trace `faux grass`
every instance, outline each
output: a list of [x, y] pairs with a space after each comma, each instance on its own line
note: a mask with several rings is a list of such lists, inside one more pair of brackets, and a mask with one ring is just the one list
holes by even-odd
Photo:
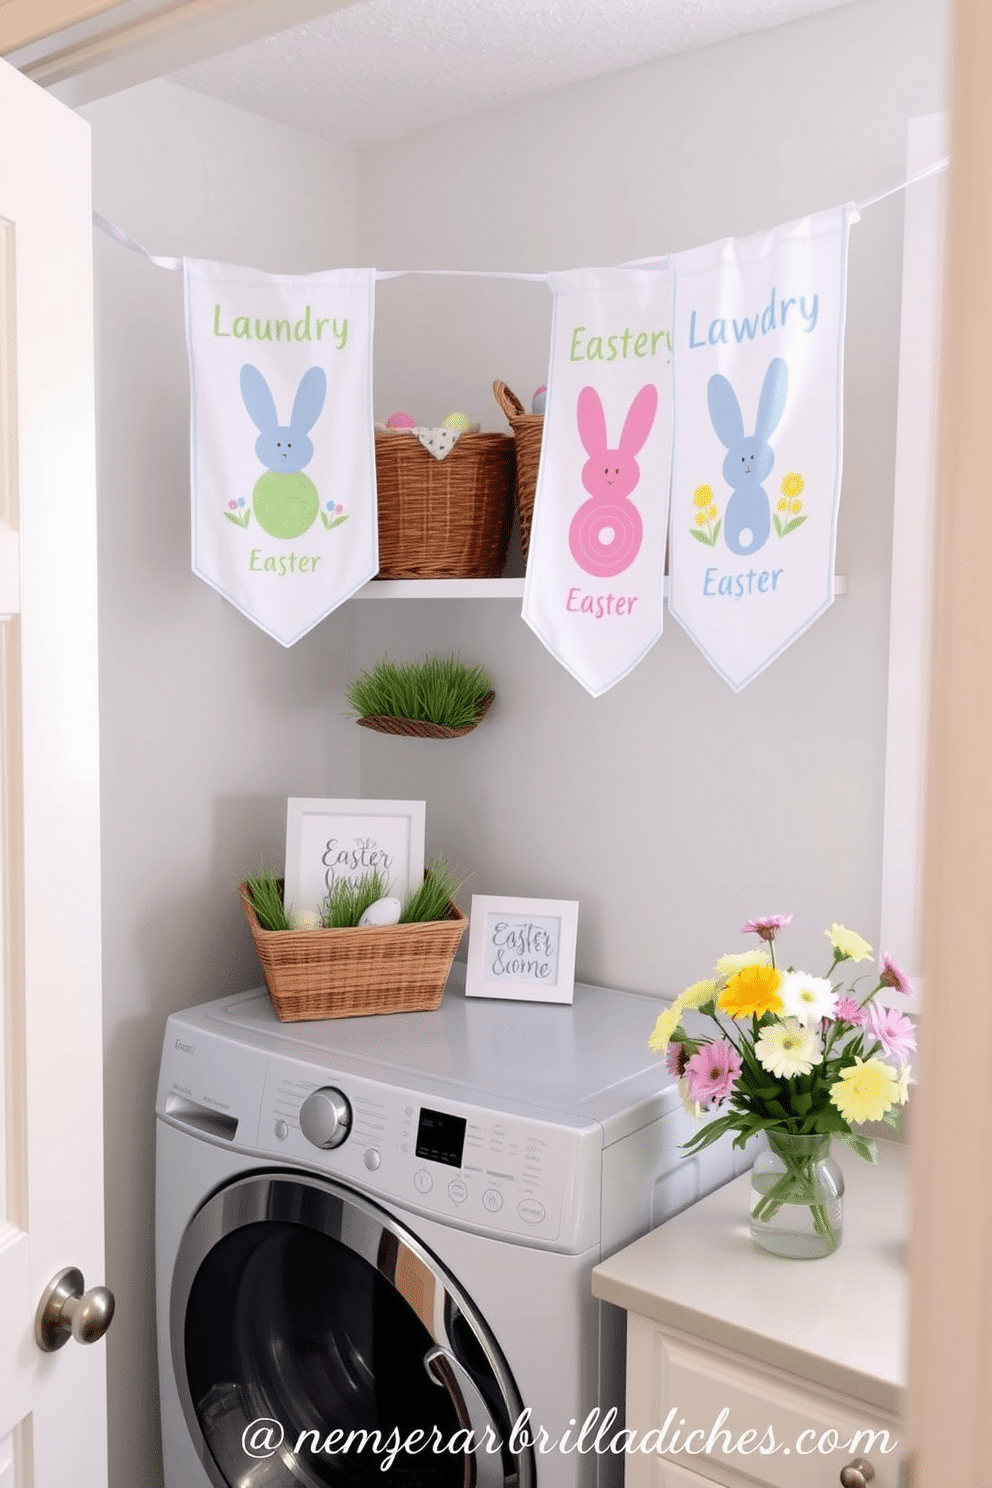
[[372, 869], [353, 884], [345, 878], [338, 879], [321, 905], [320, 922], [322, 929], [356, 927], [362, 915], [371, 904], [388, 895], [390, 883], [377, 869]]
[[394, 663], [384, 659], [360, 674], [348, 685], [346, 695], [356, 717], [380, 715], [428, 722], [453, 728], [465, 728], [475, 723], [482, 697], [494, 689], [492, 679], [483, 666], [467, 666], [454, 656], [446, 657], [428, 657], [421, 663]]
[[284, 904], [282, 890], [279, 880], [271, 873], [261, 868], [257, 875], [247, 877], [246, 881], [259, 923], [265, 930], [280, 931], [292, 929]]
[[408, 894], [401, 916], [401, 923], [410, 923], [444, 919], [448, 914], [448, 905], [465, 879], [453, 870], [441, 853], [428, 868], [423, 883]]

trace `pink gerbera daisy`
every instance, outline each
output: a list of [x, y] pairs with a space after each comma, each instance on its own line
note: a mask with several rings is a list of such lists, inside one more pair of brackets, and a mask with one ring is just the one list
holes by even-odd
[[705, 1109], [714, 1101], [721, 1100], [729, 1094], [741, 1069], [741, 1059], [736, 1049], [728, 1042], [716, 1041], [698, 1050], [686, 1063], [685, 1074], [690, 1099], [697, 1102]]
[[856, 1026], [865, 1023], [865, 1014], [856, 1000], [848, 996], [838, 998], [833, 1016], [836, 1021], [843, 1021]]
[[883, 986], [892, 988], [907, 996], [912, 995], [913, 990], [910, 980], [898, 965], [884, 951], [880, 956], [880, 981]]
[[756, 933], [764, 940], [770, 942], [774, 940], [779, 929], [789, 924], [793, 916], [787, 915], [767, 916], [747, 921], [742, 925], [740, 934]]
[[904, 1063], [916, 1047], [915, 1027], [910, 1019], [896, 1009], [879, 1007], [876, 1003], [871, 1003], [868, 1008], [868, 1021], [872, 1034], [881, 1044], [884, 1051]]

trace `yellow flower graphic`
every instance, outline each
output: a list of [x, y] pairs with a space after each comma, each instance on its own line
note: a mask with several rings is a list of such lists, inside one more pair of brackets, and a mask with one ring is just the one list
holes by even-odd
[[718, 539], [720, 530], [719, 511], [712, 488], [707, 484], [701, 484], [695, 488], [692, 499], [696, 509], [695, 526], [689, 529], [694, 538], [706, 546], [713, 547]]
[[783, 1003], [778, 991], [783, 979], [783, 972], [769, 965], [754, 965], [743, 969], [731, 978], [719, 996], [718, 1008], [730, 1016], [738, 1019], [754, 1015], [760, 1016], [766, 1012], [780, 1013], [783, 1009]]
[[804, 477], [798, 472], [793, 471], [786, 474], [781, 483], [781, 497], [777, 502], [773, 519], [776, 532], [779, 538], [784, 538], [797, 530], [806, 522], [808, 514], [803, 511], [803, 503], [799, 498], [805, 487]]
[[891, 1067], [874, 1058], [867, 1061], [857, 1058], [854, 1065], [842, 1071], [837, 1081], [830, 1088], [830, 1099], [845, 1120], [852, 1124], [882, 1119], [899, 1098], [899, 1078]]

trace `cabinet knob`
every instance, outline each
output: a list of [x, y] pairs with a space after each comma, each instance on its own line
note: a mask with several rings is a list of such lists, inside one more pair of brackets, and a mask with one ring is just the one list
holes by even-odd
[[859, 1457], [843, 1467], [840, 1472], [840, 1483], [843, 1488], [867, 1488], [867, 1484], [875, 1478], [875, 1470], [869, 1460]]

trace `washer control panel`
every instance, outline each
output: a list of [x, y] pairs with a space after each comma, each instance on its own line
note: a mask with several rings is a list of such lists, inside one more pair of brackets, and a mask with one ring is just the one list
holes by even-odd
[[460, 1102], [425, 1098], [422, 1094], [329, 1073], [292, 1060], [270, 1059], [266, 1075], [258, 1131], [258, 1148], [285, 1161], [297, 1158], [364, 1187], [371, 1194], [398, 1201], [416, 1211], [503, 1236], [581, 1249], [587, 1230], [595, 1236], [599, 1215], [602, 1139], [599, 1127], [573, 1128], [486, 1111]]

